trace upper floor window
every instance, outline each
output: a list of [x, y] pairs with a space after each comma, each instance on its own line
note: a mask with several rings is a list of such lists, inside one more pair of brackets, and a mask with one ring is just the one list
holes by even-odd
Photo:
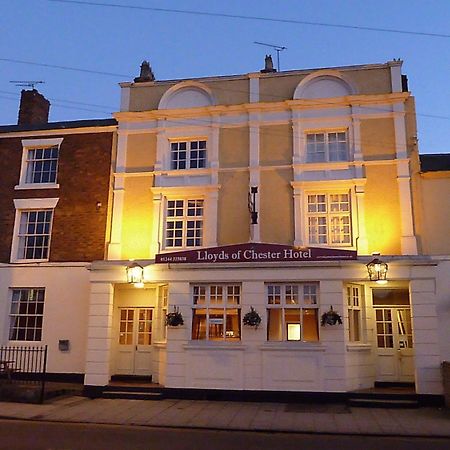
[[53, 218], [53, 211], [59, 199], [48, 198], [43, 199], [15, 199], [16, 214], [13, 239], [11, 253], [11, 261], [44, 261], [49, 259], [51, 233]]
[[42, 331], [45, 289], [41, 288], [24, 288], [20, 289], [12, 289], [12, 294], [10, 314], [10, 322], [9, 339], [17, 341], [40, 341], [42, 336]]
[[185, 169], [202, 168], [206, 167], [206, 140], [190, 140], [188, 141], [177, 141], [171, 142], [171, 169], [174, 170]]
[[193, 285], [193, 308], [192, 331], [192, 339], [197, 340], [240, 340], [240, 304], [241, 290], [240, 285], [232, 284], [225, 285], [219, 284], [212, 285]]
[[268, 320], [267, 337], [269, 341], [319, 341], [318, 320], [318, 285], [315, 283], [303, 283], [301, 284], [271, 284], [267, 285], [267, 306]]
[[340, 131], [336, 132], [331, 132], [309, 133], [306, 136], [306, 158], [307, 162], [323, 162], [344, 161], [348, 160], [348, 148], [347, 133], [344, 131]]
[[320, 193], [307, 195], [307, 209], [306, 214], [309, 240], [309, 244], [338, 245], [352, 245], [351, 214], [350, 193], [346, 193]]
[[59, 150], [62, 138], [56, 139], [48, 139], [22, 140], [23, 147], [22, 166], [21, 171], [20, 182], [16, 189], [37, 188], [46, 188], [59, 187], [57, 184], [57, 178], [59, 155]]
[[22, 211], [20, 214], [20, 221], [18, 237], [18, 253], [17, 258], [19, 259], [36, 260], [48, 259], [51, 228], [53, 210], [31, 210], [29, 211]]
[[165, 232], [165, 248], [199, 247], [203, 245], [203, 229], [204, 199], [179, 199], [177, 200], [167, 200]]

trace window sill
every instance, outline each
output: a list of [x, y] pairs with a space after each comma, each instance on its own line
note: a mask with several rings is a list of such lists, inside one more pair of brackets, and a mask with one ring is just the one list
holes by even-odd
[[186, 350], [223, 350], [242, 351], [246, 350], [247, 347], [240, 342], [231, 342], [209, 341], [190, 341], [189, 343], [184, 345], [183, 348]]
[[297, 341], [276, 341], [271, 342], [267, 342], [260, 346], [260, 350], [265, 351], [301, 351], [322, 352], [326, 351], [326, 347], [321, 343], [317, 343]]
[[11, 259], [10, 263], [13, 264], [17, 263], [18, 264], [27, 263], [25, 264], [32, 263], [38, 263], [49, 262], [49, 259]]
[[372, 345], [371, 344], [361, 343], [351, 343], [346, 345], [346, 350], [350, 352], [358, 352], [371, 351], [372, 347]]
[[60, 185], [59, 184], [51, 183], [29, 183], [25, 184], [20, 184], [15, 186], [14, 189], [17, 190], [41, 189], [59, 189]]
[[165, 349], [167, 345], [167, 342], [163, 341], [159, 342], [155, 342], [151, 345], [154, 347], [160, 349]]

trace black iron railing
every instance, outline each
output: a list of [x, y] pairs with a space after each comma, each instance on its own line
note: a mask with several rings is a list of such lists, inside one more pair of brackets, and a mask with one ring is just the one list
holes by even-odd
[[42, 402], [44, 398], [46, 377], [46, 371], [48, 347], [46, 346], [0, 346], [0, 373], [11, 382], [18, 381], [27, 383], [40, 384], [40, 401]]

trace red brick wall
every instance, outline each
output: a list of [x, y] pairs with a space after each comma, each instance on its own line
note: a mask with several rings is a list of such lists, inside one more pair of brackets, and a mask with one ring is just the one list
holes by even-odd
[[[54, 214], [49, 260], [54, 262], [81, 261], [90, 261], [104, 258], [108, 195], [110, 175], [111, 154], [113, 133], [90, 133], [82, 134], [64, 135], [60, 149], [57, 182], [61, 185], [59, 189], [14, 190], [19, 181], [22, 150], [21, 138], [0, 139], [0, 262], [9, 262], [15, 214], [13, 199], [24, 198], [59, 198]], [[48, 135], [41, 138], [62, 137], [57, 135]], [[102, 206], [98, 211], [96, 207], [97, 202], [101, 202]], [[27, 136], [27, 138], [39, 138], [36, 136]]]

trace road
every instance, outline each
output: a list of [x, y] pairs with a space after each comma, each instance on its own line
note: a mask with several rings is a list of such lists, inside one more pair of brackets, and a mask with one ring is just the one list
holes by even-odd
[[149, 450], [232, 450], [236, 449], [255, 450], [277, 449], [290, 450], [347, 450], [381, 450], [385, 449], [406, 450], [448, 450], [450, 446], [450, 439], [422, 438], [410, 438], [371, 436], [322, 435], [289, 433], [270, 433], [158, 428], [65, 423], [36, 422], [13, 420], [0, 420], [0, 449], [5, 450]]

